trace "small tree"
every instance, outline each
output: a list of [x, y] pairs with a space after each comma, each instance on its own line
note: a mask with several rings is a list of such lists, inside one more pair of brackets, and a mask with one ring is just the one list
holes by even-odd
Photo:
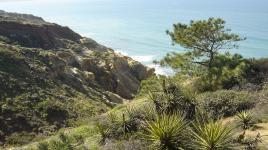
[[[231, 30], [225, 28], [225, 21], [221, 19], [217, 18], [210, 18], [207, 20], [191, 21], [189, 25], [184, 24], [180, 23], [174, 24], [174, 28], [173, 31], [167, 31], [168, 35], [171, 37], [173, 44], [178, 44], [188, 51], [184, 54], [180, 54], [172, 53], [168, 55], [159, 63], [163, 65], [167, 64], [173, 68], [179, 69], [183, 72], [183, 67], [187, 67], [188, 71], [191, 66], [194, 66], [190, 64], [195, 64], [194, 69], [198, 70], [197, 72], [201, 73], [200, 68], [203, 68], [208, 76], [211, 85], [212, 79], [212, 70], [215, 60], [219, 54], [219, 51], [224, 50], [228, 50], [238, 48], [237, 42], [245, 39], [236, 34], [230, 33]], [[174, 59], [178, 59], [175, 62]]]

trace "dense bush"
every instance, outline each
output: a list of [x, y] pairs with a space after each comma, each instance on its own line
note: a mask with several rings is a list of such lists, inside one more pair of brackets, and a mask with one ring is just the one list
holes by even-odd
[[147, 94], [151, 91], [161, 91], [162, 89], [162, 81], [163, 81], [162, 77], [159, 77], [155, 76], [153, 77], [152, 77], [148, 79], [141, 82], [141, 88], [140, 88], [138, 96], [144, 96], [149, 95]]
[[136, 134], [136, 132], [143, 130], [143, 126], [144, 126], [147, 120], [154, 120], [156, 117], [156, 111], [154, 107], [149, 104], [145, 104], [147, 105], [137, 106], [138, 107], [131, 106], [127, 107], [127, 109], [119, 113], [111, 112], [104, 116], [98, 121], [97, 126], [97, 130], [99, 133], [101, 137], [100, 144], [105, 144], [106, 143], [108, 139], [113, 140], [113, 139], [120, 140], [125, 140]]
[[163, 80], [162, 89], [161, 91], [154, 92], [150, 92], [149, 97], [153, 102], [155, 106], [158, 113], [159, 114], [163, 114], [168, 113], [166, 114], [183, 113], [186, 117], [186, 119], [193, 119], [194, 115], [195, 115], [196, 107], [195, 92], [190, 89], [187, 88], [178, 84], [170, 82], [165, 82], [167, 81]]
[[256, 99], [254, 95], [250, 93], [242, 91], [226, 90], [220, 90], [218, 91], [205, 93], [198, 96], [198, 100], [201, 108], [205, 111], [210, 112], [214, 118], [217, 118], [230, 116], [234, 115], [238, 112], [249, 109], [253, 108], [256, 103]]
[[260, 84], [265, 81], [267, 81], [268, 67], [268, 58], [264, 58], [260, 59], [249, 59], [248, 61], [250, 65], [251, 66], [247, 69], [246, 76], [247, 80], [256, 84]]

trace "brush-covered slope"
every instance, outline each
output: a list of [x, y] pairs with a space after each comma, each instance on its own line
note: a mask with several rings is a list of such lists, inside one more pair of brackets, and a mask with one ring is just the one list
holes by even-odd
[[11, 141], [14, 135], [27, 133], [38, 134], [48, 134], [62, 127], [70, 125], [72, 121], [104, 112], [117, 103], [122, 103], [123, 99], [130, 99], [136, 94], [139, 89], [141, 81], [153, 75], [154, 71], [131, 59], [131, 58], [117, 54], [111, 49], [101, 45], [89, 38], [85, 38], [74, 32], [69, 28], [46, 22], [41, 18], [30, 15], [11, 13], [0, 11], [0, 115], [0, 142]]

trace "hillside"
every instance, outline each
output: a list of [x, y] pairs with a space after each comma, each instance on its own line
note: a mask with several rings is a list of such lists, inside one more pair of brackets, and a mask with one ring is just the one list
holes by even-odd
[[185, 52], [170, 52], [163, 58], [153, 62], [161, 67], [167, 67], [175, 73], [171, 76], [156, 76], [153, 69], [148, 68], [135, 60], [117, 53], [112, 49], [102, 45], [89, 38], [83, 37], [66, 27], [44, 21], [42, 18], [31, 15], [4, 12], [0, 10], [0, 149], [23, 150], [161, 150], [262, 150], [268, 149], [268, 110], [268, 58], [246, 58], [240, 54], [234, 54], [228, 51], [238, 48], [238, 43], [247, 39], [227, 29], [225, 20], [218, 18], [209, 18], [205, 20], [192, 20], [189, 24], [179, 23], [173, 25], [173, 30], [167, 30], [173, 44], [184, 48]]
[[45, 136], [52, 134], [60, 128], [74, 125], [76, 120], [80, 120], [85, 117], [90, 117], [105, 112], [118, 103], [122, 103], [126, 99], [131, 99], [138, 91], [140, 86], [140, 82], [154, 74], [154, 70], [148, 68], [126, 56], [116, 53], [111, 49], [99, 44], [92, 39], [83, 37], [70, 29], [56, 24], [46, 22], [41, 18], [26, 14], [8, 13], [0, 10], [0, 105], [0, 144], [25, 144], [24, 142], [31, 141], [36, 135]]

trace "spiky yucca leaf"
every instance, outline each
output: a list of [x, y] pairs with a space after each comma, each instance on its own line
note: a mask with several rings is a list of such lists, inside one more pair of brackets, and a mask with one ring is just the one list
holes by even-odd
[[201, 150], [223, 150], [230, 149], [232, 146], [232, 139], [233, 141], [232, 134], [233, 128], [230, 126], [221, 124], [220, 122], [212, 122], [205, 124], [201, 124], [197, 123], [193, 125], [192, 133], [194, 141], [193, 144], [194, 149]]
[[154, 121], [148, 122], [147, 123], [147, 127], [146, 129], [148, 133], [148, 134], [143, 136], [147, 139], [151, 141], [155, 144], [159, 146], [159, 149], [172, 150], [179, 149], [184, 146], [181, 144], [184, 143], [185, 138], [185, 134], [184, 134], [187, 127], [187, 123], [181, 115], [177, 114], [169, 115], [164, 114], [160, 116]]
[[244, 130], [245, 130], [249, 129], [252, 124], [253, 118], [252, 114], [250, 112], [246, 111], [243, 111], [239, 112], [236, 116], [236, 117], [240, 123], [240, 124]]

